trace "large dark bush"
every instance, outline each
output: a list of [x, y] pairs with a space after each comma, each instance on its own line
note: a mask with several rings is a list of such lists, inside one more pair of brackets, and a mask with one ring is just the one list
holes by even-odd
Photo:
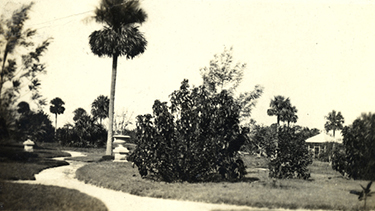
[[303, 134], [299, 132], [294, 128], [290, 128], [285, 126], [279, 128], [278, 135], [278, 149], [275, 157], [270, 161], [269, 166], [269, 176], [275, 178], [297, 178], [308, 179], [310, 176], [309, 170], [306, 167], [312, 163], [312, 158], [309, 153], [307, 148]]
[[342, 130], [343, 138], [343, 142], [345, 149], [345, 156], [341, 151], [341, 154], [336, 152], [336, 156], [345, 157], [345, 162], [342, 162], [339, 171], [341, 172], [345, 171], [349, 177], [356, 179], [360, 179], [373, 180], [375, 179], [375, 114], [368, 113], [370, 114], [364, 114], [360, 117], [355, 120], [352, 125], [346, 127]]
[[186, 181], [190, 182], [209, 181], [218, 179], [231, 180], [236, 180], [242, 178], [245, 173], [245, 168], [242, 160], [237, 156], [237, 152], [245, 141], [246, 137], [239, 126], [239, 106], [234, 100], [232, 96], [225, 91], [218, 94], [209, 93], [203, 86], [191, 89], [187, 80], [184, 80], [179, 90], [172, 93], [170, 97], [171, 104], [169, 107], [166, 102], [161, 102], [156, 100], [153, 106], [153, 115], [143, 115], [137, 117], [137, 127], [138, 147], [129, 158], [136, 164], [141, 175], [155, 179], [169, 182], [176, 181]]

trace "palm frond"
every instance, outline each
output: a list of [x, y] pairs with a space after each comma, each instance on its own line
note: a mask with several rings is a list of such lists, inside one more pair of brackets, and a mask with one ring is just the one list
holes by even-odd
[[367, 190], [371, 191], [370, 190], [370, 188], [372, 184], [372, 181], [370, 181], [367, 186], [366, 189]]
[[100, 57], [105, 56], [111, 57], [114, 55], [125, 56], [131, 59], [140, 54], [144, 52], [146, 48], [147, 42], [144, 36], [138, 29], [138, 27], [134, 26], [123, 26], [117, 31], [107, 27], [106, 26], [103, 30], [95, 31], [91, 34], [89, 38], [89, 42], [92, 52]]
[[95, 11], [96, 17], [95, 15], [95, 20], [100, 23], [105, 23], [110, 27], [115, 29], [119, 28], [123, 25], [125, 25], [137, 23], [141, 24], [147, 19], [147, 15], [145, 11], [140, 8], [140, 4], [138, 0], [102, 0], [100, 5]]

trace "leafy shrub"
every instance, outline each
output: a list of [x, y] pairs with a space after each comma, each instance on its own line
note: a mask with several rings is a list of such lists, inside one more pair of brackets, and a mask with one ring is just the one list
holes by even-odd
[[277, 132], [276, 125], [268, 126], [262, 126], [256, 125], [254, 128], [252, 137], [251, 138], [250, 147], [251, 152], [256, 154], [261, 155], [268, 157], [273, 157], [276, 149], [277, 136]]
[[343, 175], [346, 175], [346, 169], [347, 165], [345, 149], [344, 145], [340, 144], [338, 146], [337, 144], [334, 150], [333, 148], [332, 157], [332, 169], [336, 170], [337, 171]]
[[161, 180], [169, 182], [176, 181], [186, 181], [190, 182], [209, 181], [216, 180], [218, 175], [225, 180], [236, 180], [242, 178], [245, 174], [245, 169], [243, 161], [237, 156], [237, 152], [245, 141], [246, 137], [239, 125], [239, 116], [240, 108], [231, 95], [225, 90], [218, 94], [208, 92], [203, 86], [191, 89], [189, 87], [188, 81], [184, 80], [180, 88], [170, 95], [171, 106], [167, 106], [167, 103], [156, 100], [153, 106], [153, 114], [142, 115], [137, 117], [137, 128], [138, 146], [130, 158], [137, 166], [140, 174], [157, 180]]
[[[344, 127], [342, 133], [344, 137], [343, 142], [345, 149], [345, 162], [340, 164], [342, 167], [339, 168], [339, 171], [345, 171], [349, 177], [356, 179], [375, 180], [375, 114], [368, 113], [370, 114], [364, 114], [360, 117], [355, 120], [352, 125]], [[340, 154], [338, 155], [344, 157], [344, 155]]]
[[319, 161], [326, 162], [331, 162], [332, 160], [333, 154], [335, 150], [338, 145], [338, 143], [328, 142], [330, 143], [325, 143], [325, 150], [321, 150], [317, 158]]
[[279, 128], [278, 135], [278, 150], [275, 157], [270, 161], [269, 166], [269, 176], [275, 178], [299, 178], [308, 179], [310, 176], [309, 170], [306, 167], [312, 163], [312, 157], [310, 156], [302, 134], [297, 132], [294, 128], [290, 128], [285, 126]]

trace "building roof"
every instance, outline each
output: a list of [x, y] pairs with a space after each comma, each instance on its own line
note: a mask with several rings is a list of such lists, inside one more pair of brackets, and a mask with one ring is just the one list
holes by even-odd
[[322, 143], [329, 142], [342, 143], [343, 138], [340, 131], [337, 131], [335, 135], [335, 137], [333, 137], [333, 135], [323, 132], [315, 136], [311, 137], [306, 140], [306, 143]]

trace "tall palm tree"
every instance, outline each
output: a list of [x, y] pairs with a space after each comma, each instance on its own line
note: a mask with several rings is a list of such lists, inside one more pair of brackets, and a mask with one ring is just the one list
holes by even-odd
[[270, 105], [270, 109], [267, 110], [267, 114], [270, 116], [276, 116], [277, 118], [277, 123], [278, 127], [280, 125], [280, 121], [285, 121], [285, 117], [284, 116], [287, 112], [288, 108], [290, 108], [291, 107], [290, 100], [289, 98], [286, 98], [283, 96], [278, 95], [280, 96], [275, 96], [273, 100], [271, 100]]
[[102, 124], [102, 119], [104, 119], [108, 117], [109, 103], [109, 99], [107, 96], [101, 95], [97, 97], [92, 104], [91, 114], [93, 115], [94, 120], [98, 119], [100, 120], [100, 124]]
[[333, 111], [328, 113], [328, 114], [329, 115], [324, 117], [328, 120], [327, 121], [324, 126], [325, 129], [328, 133], [331, 129], [333, 131], [333, 135], [335, 138], [335, 131], [343, 129], [344, 119], [344, 118], [341, 113], [342, 112], [337, 112], [337, 114], [335, 110], [331, 110]]
[[115, 90], [117, 67], [117, 61], [119, 56], [124, 56], [128, 59], [132, 59], [136, 56], [144, 52], [146, 48], [147, 42], [144, 36], [138, 29], [138, 24], [142, 24], [146, 20], [147, 16], [144, 10], [140, 8], [140, 4], [138, 0], [102, 0], [100, 6], [96, 8], [94, 18], [96, 22], [104, 24], [104, 28], [98, 31], [94, 31], [89, 37], [89, 43], [92, 51], [95, 55], [112, 57], [112, 73], [109, 109], [109, 120], [106, 155], [112, 155], [112, 144], [113, 128], [114, 110]]
[[65, 109], [66, 108], [62, 106], [65, 104], [64, 101], [61, 100], [61, 98], [57, 97], [53, 99], [52, 99], [50, 103], [51, 103], [50, 110], [51, 113], [55, 114], [55, 131], [57, 128], [57, 115], [62, 114], [64, 113]]

